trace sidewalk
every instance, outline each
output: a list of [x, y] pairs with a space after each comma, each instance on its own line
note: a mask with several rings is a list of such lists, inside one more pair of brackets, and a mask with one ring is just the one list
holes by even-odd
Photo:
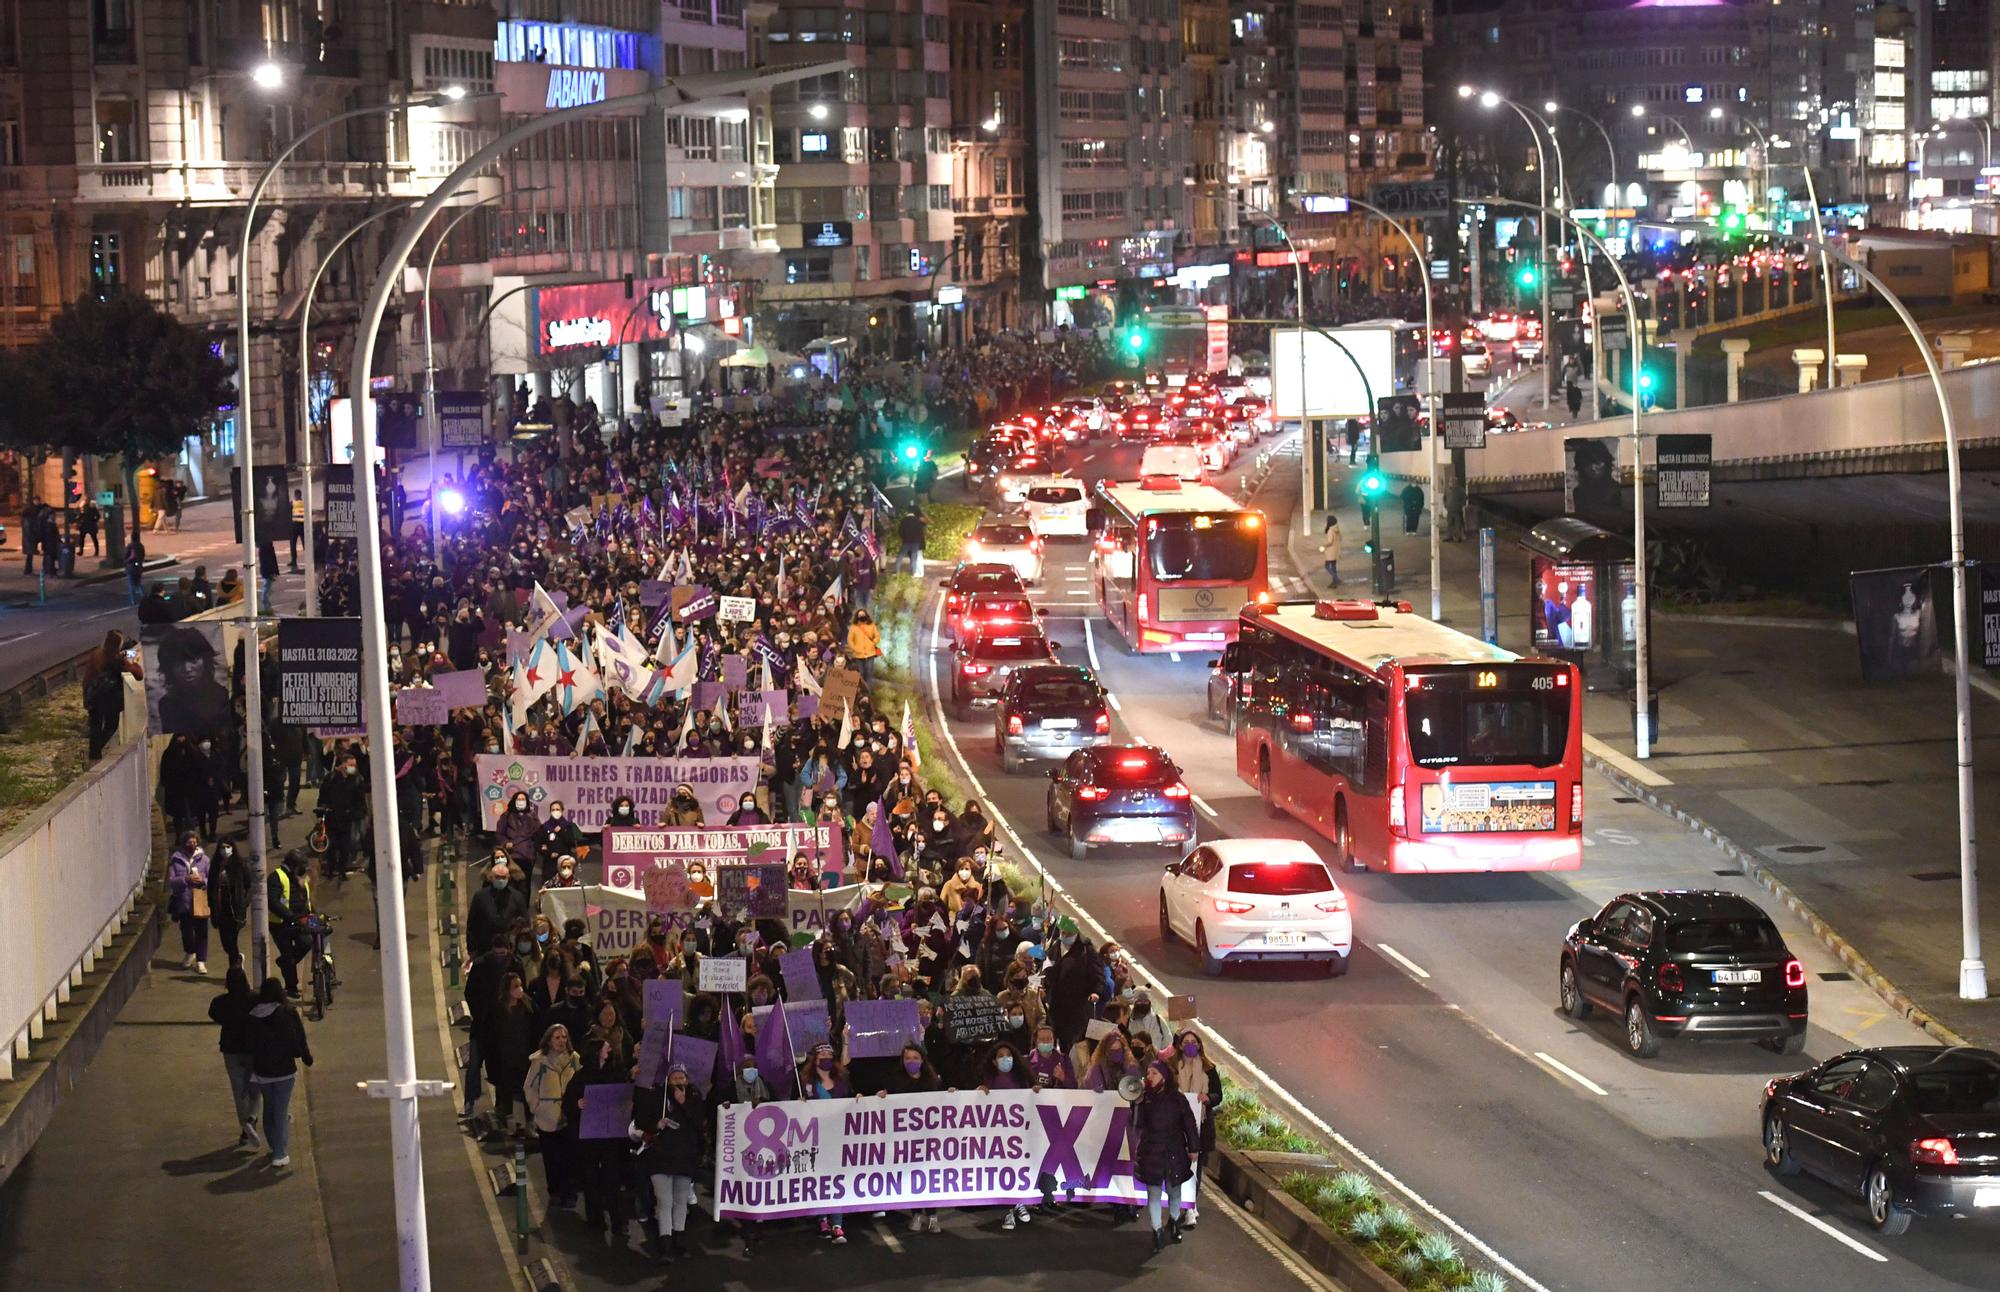
[[[183, 512], [180, 530], [161, 533], [144, 532], [141, 539], [148, 553], [147, 576], [150, 581], [166, 575], [193, 574], [196, 565], [207, 565], [211, 582], [219, 582], [225, 566], [240, 562], [241, 545], [234, 535], [230, 506], [226, 499], [212, 499], [190, 504]], [[37, 555], [34, 574], [24, 574], [18, 524], [9, 521], [7, 546], [0, 550], [0, 601], [40, 596], [42, 563]], [[108, 567], [101, 566], [102, 556], [90, 552], [88, 544], [75, 562], [73, 579], [50, 576], [46, 586], [52, 602], [66, 589], [108, 583], [122, 585], [124, 576], [119, 552], [106, 553], [114, 562]], [[280, 569], [287, 567], [288, 544], [279, 543]]]
[[[1856, 644], [1841, 619], [1775, 621], [1654, 610], [1651, 682], [1659, 704], [1659, 728], [1650, 760], [1635, 759], [1631, 694], [1589, 692], [1585, 704], [1586, 752], [1633, 795], [1719, 837], [1718, 868], [1736, 863], [1805, 917], [1854, 973], [1901, 1013], [1935, 1018], [1934, 1034], [2000, 1045], [2000, 1003], [1959, 1001], [1960, 921], [1953, 701], [1950, 677], [1938, 675], [1873, 686], [1861, 682]], [[1527, 555], [1502, 534], [1497, 554], [1500, 645], [1527, 651], [1529, 572]], [[1976, 678], [1973, 721], [1980, 819], [2000, 820], [2000, 785], [1992, 774], [2000, 727], [2000, 689]], [[1477, 543], [1442, 544], [1444, 619], [1463, 631], [1478, 632]], [[1400, 513], [1384, 509], [1384, 541], [1397, 555], [1399, 597], [1426, 611], [1429, 597], [1428, 534], [1403, 536]], [[1367, 566], [1358, 506], [1340, 507], [1348, 557], [1343, 595], [1367, 596]], [[1316, 555], [1317, 522], [1310, 537], [1286, 527], [1293, 560], [1316, 594], [1329, 586]], [[1981, 898], [1982, 925], [2000, 938], [2000, 896], [1990, 883]], [[1989, 939], [1986, 954], [2000, 990], [2000, 943]], [[1336, 496], [1352, 500], [1351, 470], [1343, 466]]]
[[[178, 930], [168, 929], [145, 984], [122, 1013], [85, 1079], [68, 1094], [45, 1134], [0, 1193], [0, 1286], [51, 1292], [236, 1287], [305, 1292], [374, 1292], [399, 1282], [387, 1104], [362, 1094], [355, 1083], [383, 1076], [385, 1060], [379, 958], [369, 945], [374, 927], [371, 887], [358, 875], [343, 886], [315, 883], [315, 901], [336, 916], [335, 957], [342, 986], [324, 1021], [306, 1020], [316, 1066], [304, 1071], [293, 1101], [292, 1166], [281, 1174], [267, 1168], [268, 1153], [238, 1151], [230, 1094], [206, 1006], [221, 987], [225, 956], [212, 938], [208, 978], [180, 969]], [[432, 1286], [486, 1292], [520, 1287], [518, 1268], [458, 1132], [452, 1098], [425, 1100], [421, 1117]], [[428, 879], [407, 889], [418, 1074], [456, 1079], [444, 1055], [433, 969], [434, 908]], [[308, 790], [300, 813], [280, 825], [283, 844], [295, 847], [312, 822]], [[224, 832], [242, 832], [243, 816], [225, 816]]]

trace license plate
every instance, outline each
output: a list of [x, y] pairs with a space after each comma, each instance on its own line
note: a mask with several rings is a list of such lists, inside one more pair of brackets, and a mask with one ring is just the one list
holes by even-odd
[[1268, 945], [1289, 947], [1305, 945], [1305, 934], [1297, 932], [1274, 932], [1266, 934], [1266, 940]]
[[1071, 717], [1061, 719], [1043, 719], [1040, 726], [1046, 730], [1070, 730], [1076, 728], [1079, 721]]
[[1185, 634], [1185, 640], [1206, 642], [1211, 641], [1226, 641], [1226, 633], [1218, 631], [1214, 632], [1196, 632]]
[[1975, 1208], [2000, 1207], [2000, 1187], [1977, 1188], [1974, 1195], [1973, 1204]]
[[1714, 981], [1718, 984], [1748, 984], [1761, 982], [1761, 970], [1719, 970], [1714, 972]]

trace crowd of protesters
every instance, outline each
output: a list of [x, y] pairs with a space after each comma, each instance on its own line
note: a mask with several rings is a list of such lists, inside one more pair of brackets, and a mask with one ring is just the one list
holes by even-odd
[[[534, 1137], [553, 1209], [582, 1206], [584, 1221], [623, 1243], [635, 1219], [656, 1258], [680, 1255], [720, 1103], [952, 1090], [1067, 1089], [1120, 1092], [1135, 1100], [1132, 1145], [1157, 1251], [1198, 1218], [1179, 1191], [1214, 1142], [1213, 1119], [1187, 1117], [1183, 1089], [1213, 1108], [1222, 1083], [1194, 1031], [1175, 1031], [1116, 944], [1097, 945], [1051, 907], [1031, 863], [1008, 859], [989, 812], [928, 782], [901, 708], [880, 697], [881, 628], [870, 611], [902, 520], [887, 496], [890, 437], [916, 424], [978, 419], [1106, 375], [1103, 345], [1083, 335], [1052, 344], [937, 357], [921, 367], [858, 365], [800, 405], [734, 412], [703, 408], [677, 426], [607, 422], [587, 406], [562, 409], [561, 428], [502, 457], [489, 451], [441, 486], [463, 501], [432, 546], [431, 511], [385, 474], [381, 567], [394, 687], [424, 687], [440, 672], [482, 671], [488, 702], [454, 710], [445, 726], [397, 724], [392, 755], [406, 881], [418, 873], [433, 836], [477, 858], [465, 929], [464, 997], [471, 1020], [461, 1111], [473, 1134]], [[793, 890], [867, 887], [857, 906], [837, 910], [809, 938], [830, 1040], [774, 1061], [749, 1009], [784, 1000], [788, 925], [705, 902], [685, 920], [650, 919], [643, 944], [628, 954], [599, 954], [584, 919], [552, 919], [537, 892], [598, 879], [602, 838], [578, 827], [561, 800], [514, 792], [492, 813], [475, 760], [496, 753], [756, 758], [759, 784], [725, 811], [684, 785], [663, 813], [618, 800], [612, 824], [697, 827], [839, 823], [839, 855], [797, 857], [788, 873]], [[266, 1120], [295, 1058], [285, 996], [296, 995], [297, 938], [284, 933], [311, 904], [311, 867], [336, 878], [372, 855], [365, 749], [277, 728], [267, 743], [265, 785], [273, 818], [295, 811], [301, 787], [318, 786], [319, 856], [294, 849], [272, 873], [273, 934], [288, 991], [253, 1002], [234, 979], [218, 1003], [232, 1075], [262, 1084]], [[169, 748], [161, 792], [178, 846], [172, 873], [185, 964], [206, 972], [208, 922], [241, 921], [235, 846], [204, 854], [219, 808], [241, 791], [240, 752], [181, 743]], [[681, 1034], [717, 1043], [715, 1071], [669, 1063], [637, 1094], [627, 1140], [584, 1139], [577, 1134], [592, 1088], [635, 1080], [647, 981], [682, 981]], [[896, 1058], [850, 1057], [842, 1015], [850, 1000], [911, 999], [923, 1033]], [[322, 614], [354, 614], [359, 593], [352, 543], [328, 542], [320, 553]], [[752, 621], [676, 620], [661, 584], [754, 601]], [[947, 1024], [947, 997], [984, 993], [1005, 1023], [995, 1033], [960, 1037]], [[747, 991], [729, 999], [696, 990], [702, 957], [742, 957]], [[839, 711], [795, 704], [850, 667], [868, 679]], [[624, 644], [644, 660], [639, 680], [608, 681], [599, 643]], [[796, 710], [757, 725], [738, 697], [788, 689]], [[559, 642], [581, 681], [549, 687], [530, 662]], [[770, 674], [762, 689], [717, 689], [730, 655]], [[256, 1135], [256, 1092], [236, 1087], [246, 1144]], [[860, 1217], [830, 1212], [817, 1223], [832, 1244]], [[938, 1230], [935, 1211], [906, 1212], [911, 1230]], [[1000, 1228], [1031, 1222], [1035, 1209], [1006, 1206]], [[734, 1223], [728, 1239], [750, 1248], [758, 1226]], [[1044, 1180], [1041, 1209], [1063, 1205], [1056, 1182]], [[278, 691], [268, 656], [265, 696]]]

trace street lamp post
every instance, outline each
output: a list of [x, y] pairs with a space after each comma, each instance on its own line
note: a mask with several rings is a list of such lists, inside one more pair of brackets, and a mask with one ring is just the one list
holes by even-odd
[[[1537, 153], [1540, 196], [1538, 215], [1539, 262], [1536, 273], [1543, 349], [1542, 407], [1546, 410], [1552, 403], [1552, 371], [1547, 352], [1551, 339], [1548, 287], [1548, 219], [1550, 189], [1547, 159], [1537, 122], [1546, 127], [1547, 122], [1512, 99], [1491, 90], [1481, 92], [1468, 85], [1461, 85], [1458, 90], [1460, 97], [1469, 98], [1476, 94], [1482, 106], [1489, 109], [1504, 104], [1513, 110], [1528, 128]], [[1561, 207], [1562, 195], [1557, 192], [1557, 204]]]
[[[247, 828], [251, 865], [251, 919], [253, 976], [260, 984], [269, 970], [269, 930], [266, 885], [266, 817], [264, 793], [263, 712], [257, 631], [262, 594], [255, 512], [253, 382], [249, 298], [252, 285], [248, 262], [257, 206], [276, 173], [305, 142], [328, 129], [360, 117], [391, 114], [413, 106], [437, 106], [464, 97], [461, 89], [456, 95], [439, 94], [422, 99], [371, 105], [344, 111], [303, 132], [286, 144], [260, 174], [246, 204], [238, 246], [237, 321], [239, 424], [236, 451], [239, 517], [242, 539], [243, 624], [246, 637], [244, 667]], [[261, 64], [253, 76], [260, 87], [271, 88], [283, 83], [282, 71], [269, 63]], [[364, 389], [357, 403], [366, 402]]]
[[299, 352], [301, 420], [305, 430], [302, 440], [302, 486], [306, 513], [303, 538], [307, 617], [318, 617], [319, 607], [316, 567], [316, 543], [313, 526], [312, 445], [313, 430], [310, 417], [311, 377], [309, 330], [312, 306], [317, 287], [328, 268], [345, 245], [366, 227], [392, 214], [413, 209], [417, 203], [411, 202], [385, 207], [369, 215], [345, 231], [331, 246], [315, 268], [301, 307]]
[[501, 199], [504, 194], [497, 192], [463, 208], [440, 230], [427, 256], [422, 280], [425, 375], [424, 382], [424, 412], [429, 453], [428, 482], [432, 559], [434, 566], [440, 565], [442, 517], [437, 471], [440, 431], [435, 400], [436, 395], [431, 285], [437, 255], [457, 225], [479, 208]]
[[[1544, 109], [1552, 117], [1561, 112], [1566, 111], [1583, 118], [1595, 127], [1605, 143], [1609, 168], [1608, 181], [1613, 190], [1617, 190], [1616, 169], [1616, 149], [1608, 130], [1599, 118], [1582, 110], [1550, 100], [1544, 103]], [[1606, 205], [1615, 206], [1620, 204], [1614, 201]]]
[[[1988, 992], [1982, 951], [1978, 901], [1976, 830], [1970, 688], [1969, 605], [1963, 499], [1964, 486], [1955, 416], [1932, 345], [1901, 299], [1863, 263], [1817, 238], [1810, 241], [1822, 255], [1839, 261], [1886, 300], [1916, 344], [1939, 408], [1947, 465], [1953, 608], [1956, 778], [1959, 826], [1962, 944], [1959, 994], [1963, 1000], [1986, 999]], [[1670, 223], [1660, 226], [1675, 229], [1706, 228]]]
[[[1658, 114], [1660, 119], [1674, 126], [1680, 133], [1685, 147], [1692, 157], [1694, 149], [1691, 137], [1684, 124], [1675, 117], [1669, 114]], [[1649, 115], [1643, 104], [1634, 104], [1630, 113], [1636, 118], [1645, 118]]]
[[1255, 206], [1239, 197], [1236, 204], [1244, 213], [1265, 220], [1280, 235], [1291, 258], [1295, 279], [1295, 309], [1299, 326], [1299, 386], [1301, 437], [1301, 495], [1300, 518], [1301, 532], [1309, 535], [1311, 523], [1311, 483], [1315, 469], [1320, 465], [1311, 460], [1311, 439], [1306, 397], [1305, 346], [1306, 318], [1305, 283], [1298, 253], [1287, 228], [1274, 212]]
[[[402, 1292], [425, 1292], [430, 1285], [417, 1099], [442, 1092], [441, 1084], [417, 1079], [412, 1026], [406, 916], [402, 887], [394, 878], [402, 873], [393, 759], [388, 754], [393, 729], [387, 682], [387, 635], [381, 581], [381, 527], [373, 469], [356, 471], [357, 544], [362, 630], [364, 724], [374, 756], [369, 759], [377, 870], [386, 880], [377, 886], [388, 1079], [368, 1084], [370, 1093], [391, 1101], [392, 1167]], [[357, 461], [371, 466], [376, 420], [370, 390], [373, 353], [390, 297], [429, 221], [468, 182], [524, 140], [573, 121], [617, 113], [658, 111], [726, 93], [735, 93], [842, 71], [846, 62], [783, 65], [760, 73], [705, 73], [667, 81], [641, 94], [624, 95], [526, 118], [478, 150], [439, 184], [400, 231], [383, 262], [358, 321], [351, 387], [357, 394], [355, 420]]]

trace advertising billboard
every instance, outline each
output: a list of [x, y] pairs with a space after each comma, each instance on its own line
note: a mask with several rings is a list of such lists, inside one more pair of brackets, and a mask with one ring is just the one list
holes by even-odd
[[1359, 326], [1326, 330], [1274, 328], [1271, 347], [1272, 409], [1276, 418], [1370, 417], [1374, 410], [1371, 399], [1395, 394], [1394, 329], [1389, 326]]

